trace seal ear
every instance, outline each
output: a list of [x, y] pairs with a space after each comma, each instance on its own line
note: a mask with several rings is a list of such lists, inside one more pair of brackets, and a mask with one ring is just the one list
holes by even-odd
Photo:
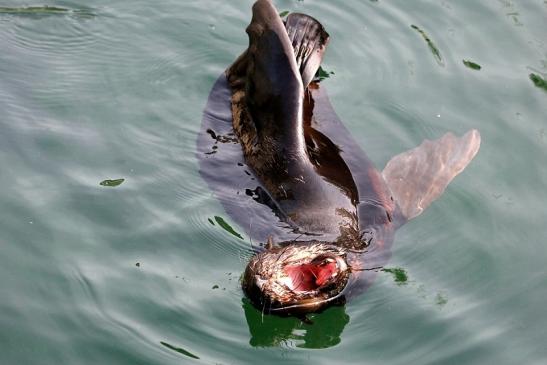
[[464, 169], [474, 157], [480, 148], [480, 133], [476, 130], [470, 130], [463, 136], [459, 138], [449, 132], [439, 139], [433, 141], [425, 140], [420, 146], [393, 157], [387, 164], [382, 173], [404, 217], [409, 220], [419, 215], [436, 199], [441, 195], [450, 181]]
[[327, 45], [329, 40], [329, 35], [321, 24], [315, 19], [307, 15], [298, 13], [292, 13], [287, 17], [285, 25], [288, 35], [293, 47], [296, 60], [302, 79], [303, 87], [306, 88], [313, 79], [320, 65]]

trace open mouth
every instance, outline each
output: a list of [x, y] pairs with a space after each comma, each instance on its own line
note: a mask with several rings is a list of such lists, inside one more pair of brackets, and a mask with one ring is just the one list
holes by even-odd
[[315, 291], [335, 281], [339, 274], [346, 270], [347, 266], [344, 260], [339, 257], [324, 257], [319, 257], [308, 263], [295, 265], [286, 265], [283, 269], [286, 276], [282, 277], [283, 284], [294, 292], [306, 292]]
[[267, 308], [268, 313], [285, 314], [305, 313], [317, 311], [333, 303], [342, 303], [346, 300], [343, 291], [350, 280], [351, 268], [347, 262], [346, 250], [330, 244], [317, 241], [310, 242], [301, 242], [270, 248], [252, 257], [246, 268], [242, 283], [242, 288], [255, 306], [263, 311]]

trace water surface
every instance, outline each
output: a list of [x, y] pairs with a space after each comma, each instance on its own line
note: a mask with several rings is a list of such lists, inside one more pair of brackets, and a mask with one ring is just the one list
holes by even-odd
[[[339, 116], [380, 169], [394, 155], [450, 131], [460, 134], [471, 128], [479, 128], [483, 142], [478, 156], [423, 215], [398, 230], [391, 262], [368, 291], [344, 306], [313, 316], [311, 326], [293, 318], [264, 317], [244, 300], [238, 281], [250, 253], [249, 240], [226, 213], [199, 174], [195, 152], [202, 111], [215, 79], [247, 47], [245, 29], [250, 19], [251, 0], [71, 1], [32, 3], [25, 9], [19, 1], [5, 0], [0, 3], [0, 323], [0, 364], [219, 364], [273, 363], [422, 364], [542, 364], [546, 362], [547, 223], [547, 93], [530, 75], [547, 78], [547, 5], [543, 0], [515, 1], [363, 1], [275, 0], [278, 10], [306, 12], [320, 20], [332, 36], [323, 67], [331, 74], [323, 83]], [[464, 64], [464, 60], [481, 66], [479, 70]], [[407, 278], [401, 282], [394, 274], [403, 272]], [[223, 227], [242, 235], [242, 240]]]

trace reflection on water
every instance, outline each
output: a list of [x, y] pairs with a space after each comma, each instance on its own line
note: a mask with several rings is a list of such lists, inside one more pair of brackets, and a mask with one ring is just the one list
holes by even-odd
[[265, 315], [253, 306], [248, 299], [244, 298], [242, 304], [251, 338], [249, 342], [251, 346], [256, 347], [284, 346], [316, 349], [332, 347], [340, 343], [342, 333], [345, 327], [349, 323], [350, 318], [346, 313], [345, 306], [337, 306], [331, 307], [320, 313], [310, 314], [304, 319], [292, 317], [282, 317], [271, 315]]

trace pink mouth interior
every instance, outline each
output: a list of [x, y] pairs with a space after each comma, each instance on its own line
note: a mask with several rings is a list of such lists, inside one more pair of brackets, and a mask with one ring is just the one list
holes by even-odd
[[330, 262], [325, 264], [312, 264], [314, 263], [299, 265], [288, 265], [284, 267], [284, 272], [291, 278], [293, 286], [292, 290], [297, 291], [311, 291], [317, 289], [326, 283], [337, 271], [337, 266], [336, 262]]

